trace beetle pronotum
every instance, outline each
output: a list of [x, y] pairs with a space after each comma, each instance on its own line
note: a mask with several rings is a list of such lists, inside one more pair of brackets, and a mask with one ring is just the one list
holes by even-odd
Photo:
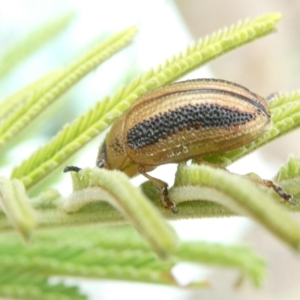
[[[97, 160], [97, 167], [121, 170], [131, 177], [137, 173], [142, 174], [161, 188], [164, 199], [164, 206], [176, 212], [175, 205], [168, 199], [168, 191], [166, 183], [146, 173], [163, 164], [183, 162], [192, 159], [201, 160], [203, 156], [215, 153], [222, 153], [245, 145], [256, 139], [271, 126], [271, 117], [267, 102], [264, 98], [237, 84], [223, 80], [209, 79], [198, 79], [174, 83], [151, 91], [143, 95], [134, 103], [130, 109], [113, 124], [100, 149]], [[66, 171], [79, 170], [75, 167], [67, 167]]]

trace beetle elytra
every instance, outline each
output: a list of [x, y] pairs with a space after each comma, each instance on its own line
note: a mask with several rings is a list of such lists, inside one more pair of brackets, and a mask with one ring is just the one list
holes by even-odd
[[269, 128], [271, 124], [271, 115], [266, 100], [262, 97], [237, 84], [222, 80], [210, 79], [198, 79], [174, 83], [149, 92], [141, 96], [126, 113], [113, 124], [99, 152], [97, 160], [97, 166], [102, 168], [123, 170], [129, 177], [139, 172], [163, 189], [165, 206], [175, 209], [167, 194], [167, 185], [162, 181], [152, 177], [145, 173], [162, 164], [183, 162], [193, 158], [200, 159], [205, 155], [225, 152], [247, 144], [254, 140]]

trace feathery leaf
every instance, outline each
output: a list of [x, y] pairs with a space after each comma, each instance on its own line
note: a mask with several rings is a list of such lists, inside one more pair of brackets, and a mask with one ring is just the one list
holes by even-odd
[[[276, 182], [288, 193], [294, 196], [295, 199], [300, 200], [300, 158], [292, 157], [290, 157], [290, 158], [286, 164], [282, 166], [280, 170], [276, 176], [274, 180]], [[293, 209], [299, 211], [299, 205], [296, 207]]]
[[48, 42], [60, 33], [66, 26], [70, 24], [74, 17], [74, 13], [68, 13], [46, 23], [33, 32], [26, 38], [20, 42], [10, 47], [5, 53], [1, 55], [0, 59], [1, 63], [0, 68], [0, 80], [8, 74], [12, 69], [38, 49]]
[[29, 274], [38, 274], [43, 277], [54, 275], [70, 276], [126, 280], [157, 283], [172, 285], [179, 285], [172, 274], [172, 268], [179, 262], [188, 261], [196, 263], [203, 263], [213, 266], [224, 266], [237, 269], [256, 285], [261, 284], [264, 276], [264, 261], [246, 247], [213, 245], [200, 242], [184, 242], [177, 248], [172, 251], [170, 259], [165, 261], [160, 260], [147, 246], [134, 230], [127, 226], [121, 226], [104, 228], [94, 227], [66, 229], [54, 232], [48, 231], [37, 233], [33, 244], [29, 247], [22, 244], [13, 234], [0, 235], [0, 257], [2, 268], [9, 269], [13, 272]]
[[18, 91], [14, 94], [6, 98], [2, 101], [0, 103], [0, 124], [7, 118], [23, 105], [29, 98], [33, 93], [42, 88], [45, 88], [46, 85], [50, 85], [52, 84], [56, 77], [58, 77], [63, 70], [62, 69], [58, 69], [58, 70], [52, 72], [39, 79], [35, 82]]
[[7, 118], [0, 124], [0, 148], [22, 131], [28, 125], [52, 103], [62, 94], [88, 73], [119, 50], [129, 43], [136, 31], [134, 28], [130, 28], [113, 36], [100, 44], [72, 64], [51, 81], [45, 86], [32, 92], [25, 101], [22, 106], [20, 106]]
[[31, 233], [32, 229], [35, 227], [36, 223], [34, 212], [29, 203], [29, 200], [25, 190], [24, 185], [20, 181], [16, 179], [10, 180], [0, 176], [0, 207], [10, 220], [19, 232], [27, 239]]
[[44, 276], [37, 272], [31, 272], [21, 267], [23, 266], [18, 267], [17, 268], [15, 264], [12, 268], [8, 267], [1, 266], [0, 271], [0, 297], [6, 299], [33, 300], [83, 300], [88, 298], [80, 293], [78, 287], [68, 287], [62, 284], [50, 284], [48, 278]]
[[201, 199], [216, 202], [227, 207], [238, 214], [247, 215], [251, 217], [264, 226], [275, 235], [282, 240], [298, 251], [300, 251], [300, 225], [293, 219], [289, 215], [284, 206], [277, 203], [266, 193], [260, 190], [250, 181], [237, 175], [229, 173], [225, 170], [218, 169], [203, 165], [194, 165], [189, 166], [179, 165], [174, 186], [170, 191], [170, 198], [177, 203], [184, 201], [197, 200]]
[[92, 169], [84, 169], [78, 172], [71, 172], [74, 192], [63, 202], [63, 209], [67, 212], [73, 213], [78, 211], [83, 207], [92, 202], [105, 200], [119, 210], [136, 228], [149, 244], [157, 253], [160, 257], [167, 257], [170, 248], [175, 248], [177, 243], [177, 237], [174, 232], [165, 221], [153, 205], [148, 200], [140, 190], [132, 185], [126, 175], [120, 171], [110, 171], [103, 169], [96, 168]]
[[[242, 277], [248, 278], [252, 281], [255, 286], [261, 286], [262, 283], [265, 277], [265, 261], [260, 257], [254, 254], [250, 249], [241, 247], [227, 246], [215, 244], [210, 244], [202, 242], [185, 242], [179, 247], [175, 254], [176, 257], [184, 261], [195, 262], [210, 265], [214, 265], [226, 267], [236, 267], [241, 273]], [[231, 254], [235, 253], [235, 255]]]

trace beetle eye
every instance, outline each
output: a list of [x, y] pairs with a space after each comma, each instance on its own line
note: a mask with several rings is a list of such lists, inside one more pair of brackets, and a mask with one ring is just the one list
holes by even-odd
[[104, 168], [104, 166], [105, 160], [101, 159], [103, 160], [98, 160], [96, 165], [98, 165], [96, 166], [100, 168]]
[[105, 164], [107, 160], [106, 144], [105, 140], [99, 152], [96, 164], [98, 168], [104, 168], [105, 166]]

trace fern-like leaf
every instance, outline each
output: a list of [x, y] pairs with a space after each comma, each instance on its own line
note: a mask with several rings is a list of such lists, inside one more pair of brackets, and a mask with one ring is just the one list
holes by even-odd
[[77, 287], [68, 287], [62, 284], [50, 284], [48, 278], [45, 276], [41, 276], [41, 274], [37, 272], [29, 272], [21, 266], [17, 267], [7, 268], [2, 265], [0, 271], [0, 297], [3, 299], [35, 300], [83, 300], [88, 298], [86, 296], [82, 295]]
[[[282, 166], [280, 170], [276, 176], [274, 180], [276, 182], [287, 192], [293, 195], [296, 200], [300, 200], [300, 159], [295, 157], [291, 157], [286, 164]], [[293, 208], [298, 211], [300, 210], [299, 205]]]
[[[242, 277], [249, 278], [256, 286], [260, 286], [265, 278], [265, 274], [264, 270], [265, 266], [265, 261], [261, 258], [255, 255], [249, 248], [237, 247], [231, 246], [231, 247], [215, 244], [210, 244], [202, 242], [186, 242], [181, 244], [181, 245], [175, 254], [177, 258], [184, 261], [195, 262], [207, 265], [216, 265], [224, 267], [237, 268], [241, 273]], [[235, 253], [235, 255], [231, 254]]]
[[[115, 279], [175, 285], [179, 286], [176, 279], [172, 274], [172, 268], [179, 262], [188, 261], [196, 263], [204, 263], [208, 265], [235, 268], [256, 285], [260, 285], [264, 277], [265, 262], [250, 250], [243, 247], [233, 247], [195, 242], [191, 243], [185, 242], [172, 251], [170, 259], [166, 261], [160, 260], [147, 246], [137, 233], [127, 226], [101, 228], [97, 227], [74, 229], [66, 229], [58, 231], [48, 231], [37, 233], [34, 240], [34, 244], [30, 247], [24, 246], [12, 233], [0, 236], [0, 258], [2, 267], [21, 274], [37, 274], [43, 278], [54, 274], [65, 276], [87, 277], [101, 279]], [[201, 286], [198, 281], [197, 287]]]
[[0, 209], [5, 213], [12, 223], [26, 239], [30, 236], [32, 230], [36, 223], [35, 220], [35, 214], [29, 203], [29, 200], [27, 195], [23, 184], [17, 179], [9, 180], [3, 177], [0, 177]]
[[92, 169], [85, 169], [78, 172], [72, 172], [73, 186], [74, 192], [63, 203], [63, 207], [66, 212], [73, 213], [78, 211], [91, 202], [107, 201], [122, 213], [122, 214], [140, 233], [148, 242], [151, 247], [162, 257], [167, 257], [170, 248], [175, 248], [177, 243], [177, 238], [174, 232], [163, 219], [159, 213], [139, 189], [133, 186], [126, 175], [120, 171], [110, 171], [97, 168]]
[[32, 122], [32, 120], [40, 114], [63, 93], [88, 73], [123, 47], [129, 43], [136, 31], [134, 28], [130, 28], [118, 34], [117, 34], [98, 45], [80, 59], [76, 61], [57, 76], [54, 81], [51, 81], [50, 84], [33, 91], [29, 95], [27, 100], [6, 119], [0, 124], [0, 148], [4, 146], [7, 142], [13, 138]]
[[35, 82], [18, 91], [12, 95], [6, 98], [2, 101], [0, 103], [0, 124], [4, 122], [4, 120], [10, 117], [16, 110], [20, 109], [29, 98], [34, 92], [35, 91], [45, 88], [47, 85], [51, 85], [54, 81], [60, 74], [60, 73], [64, 71], [62, 69], [58, 69], [58, 70], [51, 72]]
[[4, 77], [16, 66], [34, 52], [52, 39], [60, 33], [66, 26], [70, 24], [74, 17], [74, 13], [69, 13], [44, 24], [35, 31], [31, 33], [28, 37], [16, 44], [7, 49], [5, 53], [1, 55], [0, 59], [1, 63], [0, 68], [0, 80]]
[[284, 206], [277, 203], [265, 192], [260, 190], [250, 181], [237, 175], [229, 173], [225, 170], [218, 169], [203, 165], [196, 165], [188, 166], [180, 165], [176, 174], [176, 179], [174, 187], [170, 191], [170, 196], [173, 201], [177, 202], [196, 200], [206, 200], [216, 202], [229, 208], [234, 212], [242, 215], [246, 215], [251, 217], [261, 224], [283, 241], [298, 251], [300, 251], [300, 227], [298, 223], [290, 217]]

